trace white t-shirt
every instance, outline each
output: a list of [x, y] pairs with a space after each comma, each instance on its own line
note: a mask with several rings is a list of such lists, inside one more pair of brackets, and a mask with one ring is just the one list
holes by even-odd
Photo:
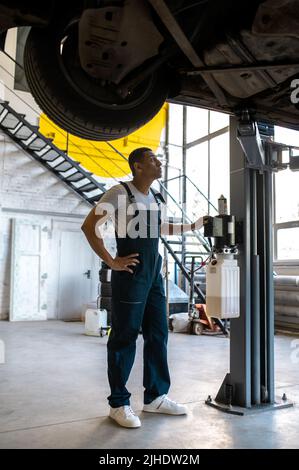
[[[107, 213], [106, 217], [100, 220], [102, 224], [110, 217], [114, 224], [115, 230], [120, 237], [125, 237], [127, 233], [132, 239], [138, 236], [142, 238], [147, 238], [150, 230], [150, 237], [157, 237], [159, 233], [159, 225], [158, 221], [159, 207], [150, 189], [147, 195], [139, 191], [132, 182], [126, 182], [134, 197], [134, 203], [130, 202], [126, 188], [121, 184], [116, 185], [109, 189], [101, 198], [96, 207], [96, 214], [101, 215], [105, 210]], [[165, 211], [164, 204], [160, 204], [161, 216], [161, 220], [164, 220], [163, 215]], [[148, 211], [150, 211], [150, 218], [148, 212]], [[136, 209], [138, 212], [136, 215]]]

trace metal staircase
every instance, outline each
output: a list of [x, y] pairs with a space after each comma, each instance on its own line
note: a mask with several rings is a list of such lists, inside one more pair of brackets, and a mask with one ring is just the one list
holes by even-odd
[[8, 136], [34, 159], [57, 177], [73, 191], [89, 204], [93, 204], [98, 200], [100, 195], [106, 190], [105, 184], [99, 182], [77, 162], [71, 158], [64, 152], [54, 145], [51, 140], [38, 131], [38, 127], [32, 125], [26, 120], [24, 115], [17, 113], [14, 109], [10, 107], [8, 102], [0, 102], [0, 127]]

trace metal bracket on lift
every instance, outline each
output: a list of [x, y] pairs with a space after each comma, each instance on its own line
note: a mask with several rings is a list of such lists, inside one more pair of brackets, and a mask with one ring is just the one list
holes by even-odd
[[265, 167], [266, 163], [265, 158], [265, 149], [262, 142], [259, 131], [258, 127], [257, 122], [252, 119], [248, 110], [244, 110], [241, 115], [238, 126], [237, 131], [237, 138], [240, 144], [247, 159], [248, 167], [262, 171], [266, 169]]
[[[270, 171], [278, 171], [288, 168], [292, 171], [299, 171], [299, 155], [293, 155], [294, 150], [298, 153], [299, 147], [283, 144], [269, 140], [269, 135], [266, 137], [261, 137], [259, 129], [262, 124], [267, 127], [267, 124], [263, 123], [258, 123], [251, 118], [249, 110], [245, 109], [239, 116], [239, 121], [237, 129], [237, 138], [247, 159], [247, 167], [258, 170], [259, 172]], [[283, 152], [288, 152], [288, 160], [283, 161]]]

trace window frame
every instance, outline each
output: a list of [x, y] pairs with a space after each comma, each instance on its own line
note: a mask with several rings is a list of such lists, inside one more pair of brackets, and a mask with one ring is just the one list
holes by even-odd
[[273, 226], [273, 261], [276, 266], [299, 266], [299, 259], [278, 259], [278, 231], [284, 229], [295, 228], [299, 228], [299, 219], [290, 221], [277, 223], [276, 220], [276, 194], [277, 196], [276, 187], [276, 177], [278, 173], [274, 173], [273, 190], [273, 217], [274, 221]]

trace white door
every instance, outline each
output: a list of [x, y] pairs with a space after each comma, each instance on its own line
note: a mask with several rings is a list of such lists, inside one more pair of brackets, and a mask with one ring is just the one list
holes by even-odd
[[46, 259], [48, 236], [48, 227], [44, 224], [42, 224], [28, 220], [13, 219], [12, 232], [11, 280], [10, 310], [9, 321], [42, 320], [47, 320], [47, 280], [48, 274], [46, 268]]
[[99, 263], [98, 258], [92, 250], [81, 230], [76, 231], [72, 230], [62, 230], [60, 240], [59, 280], [58, 295], [58, 319], [63, 320], [77, 320], [81, 318], [82, 308], [84, 304], [96, 301], [98, 280], [98, 269]]

